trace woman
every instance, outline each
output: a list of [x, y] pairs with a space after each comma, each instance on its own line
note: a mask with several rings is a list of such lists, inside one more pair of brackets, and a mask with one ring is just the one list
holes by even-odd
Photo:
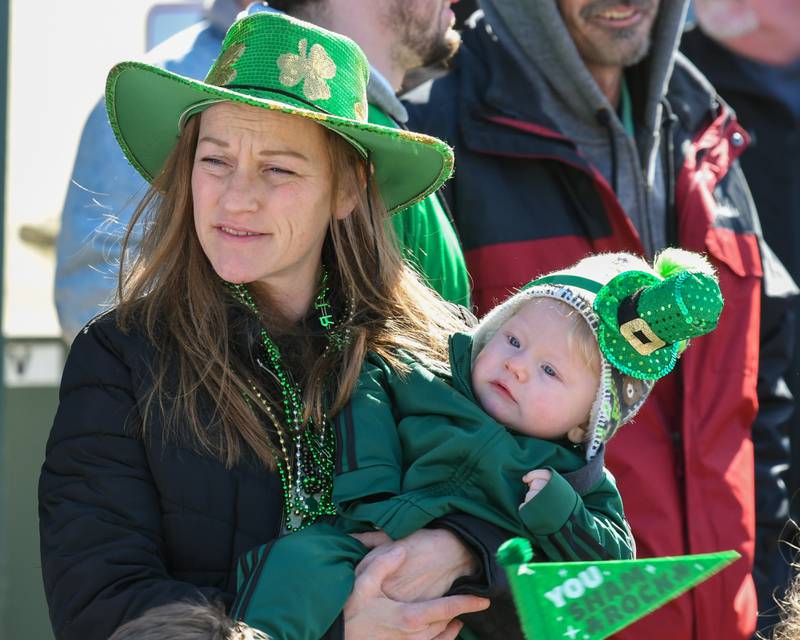
[[[453, 168], [451, 151], [439, 140], [366, 123], [367, 62], [355, 44], [343, 37], [280, 15], [260, 12], [233, 25], [205, 84], [136, 62], [117, 65], [108, 78], [106, 100], [110, 121], [127, 159], [153, 184], [130, 224], [127, 240], [140, 216], [145, 222], [139, 253], [120, 277], [119, 307], [89, 323], [74, 342], [62, 379], [61, 398], [39, 483], [43, 572], [52, 621], [58, 638], [105, 639], [121, 623], [152, 607], [180, 600], [221, 600], [229, 605], [235, 586], [235, 562], [243, 552], [332, 512], [333, 418], [345, 406], [368, 350], [396, 363], [399, 348], [445, 363], [447, 334], [460, 326], [450, 310], [402, 262], [383, 225], [385, 212], [400, 209], [438, 188]], [[340, 622], [328, 633], [348, 638], [453, 638], [459, 629], [455, 616], [485, 608], [487, 600], [467, 595], [439, 598], [455, 579], [481, 570], [473, 554], [483, 555], [487, 548], [463, 520], [451, 520], [367, 559]], [[384, 597], [381, 582], [391, 574], [396, 597], [425, 594], [423, 603], [403, 604]]]

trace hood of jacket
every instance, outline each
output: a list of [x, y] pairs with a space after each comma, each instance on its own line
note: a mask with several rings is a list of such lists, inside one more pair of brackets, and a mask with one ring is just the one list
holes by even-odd
[[[516, 45], [511, 53], [520, 63], [520, 67], [534, 70], [537, 80], [545, 80], [557, 101], [588, 126], [597, 126], [597, 113], [603, 109], [615, 112], [584, 64], [561, 16], [555, 0], [480, 0], [486, 19], [496, 32], [505, 36]], [[656, 132], [660, 121], [660, 102], [666, 93], [688, 6], [690, 0], [662, 0], [651, 33], [651, 49], [641, 64], [647, 81], [639, 105], [644, 107], [637, 119], [650, 132]], [[552, 73], [553, 69], [558, 69], [558, 73]]]
[[473, 336], [462, 333], [454, 333], [449, 340], [450, 373], [451, 377], [450, 381], [454, 389], [473, 402], [478, 404], [478, 400], [474, 394], [471, 381], [472, 355]]
[[626, 70], [626, 80], [632, 100], [635, 138], [630, 137], [618, 115], [586, 67], [560, 14], [556, 0], [481, 0], [485, 18], [496, 39], [500, 41], [517, 66], [520, 84], [528, 86], [536, 96], [537, 108], [557, 124], [557, 130], [575, 143], [577, 148], [600, 172], [616, 193], [620, 203], [638, 230], [646, 253], [650, 255], [667, 244], [666, 211], [668, 183], [665, 179], [661, 155], [662, 129], [666, 121], [663, 104], [675, 62], [676, 54], [688, 6], [688, 0], [661, 0], [651, 33], [651, 47], [642, 61]]
[[408, 119], [408, 114], [405, 108], [399, 99], [388, 81], [374, 66], [370, 65], [370, 75], [367, 87], [367, 96], [369, 104], [377, 107], [401, 125], [405, 125]]

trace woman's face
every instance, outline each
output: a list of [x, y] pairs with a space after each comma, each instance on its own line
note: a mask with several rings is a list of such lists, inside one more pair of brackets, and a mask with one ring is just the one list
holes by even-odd
[[192, 175], [192, 189], [195, 229], [201, 245], [216, 273], [224, 280], [235, 283], [263, 282], [277, 295], [305, 295], [316, 287], [323, 243], [332, 217], [345, 218], [352, 209], [352, 202], [334, 203], [327, 133], [321, 126], [304, 118], [244, 105], [225, 102], [213, 106], [202, 112]]

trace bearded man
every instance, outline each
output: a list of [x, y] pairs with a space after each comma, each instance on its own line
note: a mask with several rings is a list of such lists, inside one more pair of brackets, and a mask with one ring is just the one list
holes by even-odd
[[[726, 306], [716, 333], [697, 340], [674, 374], [658, 383], [647, 407], [608, 447], [607, 463], [617, 479], [641, 558], [737, 549], [743, 558], [719, 575], [615, 636], [624, 639], [673, 640], [746, 640], [756, 627], [756, 598], [751, 573], [755, 533], [754, 464], [762, 465], [756, 490], [778, 495], [783, 490], [774, 471], [787, 460], [778, 432], [792, 407], [782, 377], [788, 362], [791, 329], [787, 307], [797, 287], [763, 241], [755, 209], [737, 160], [749, 138], [703, 76], [676, 51], [689, 2], [685, 0], [480, 0], [483, 12], [462, 34], [462, 45], [450, 75], [416, 91], [410, 108], [412, 128], [437, 135], [455, 147], [457, 170], [446, 191], [474, 283], [473, 298], [482, 313], [532, 278], [570, 264], [592, 252], [628, 251], [650, 257], [669, 245], [707, 253], [718, 271]], [[596, 615], [613, 615], [596, 602]], [[650, 587], [641, 584], [643, 598]]]

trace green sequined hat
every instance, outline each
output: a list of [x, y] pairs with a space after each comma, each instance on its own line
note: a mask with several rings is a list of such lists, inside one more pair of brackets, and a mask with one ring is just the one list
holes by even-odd
[[367, 85], [369, 74], [369, 65], [361, 49], [349, 38], [282, 14], [266, 12], [252, 14], [234, 23], [225, 37], [220, 54], [203, 83], [141, 62], [122, 62], [110, 71], [106, 86], [106, 107], [111, 125], [126, 157], [147, 181], [151, 181], [159, 172], [189, 117], [218, 102], [232, 101], [307, 118], [341, 135], [372, 162], [379, 191], [389, 212], [400, 210], [420, 200], [441, 186], [452, 173], [453, 155], [448, 145], [434, 137], [368, 123]]
[[631, 376], [641, 379], [657, 379], [669, 373], [675, 365], [680, 351], [686, 340], [708, 333], [716, 327], [723, 305], [721, 293], [716, 279], [708, 274], [684, 271], [669, 276], [664, 280], [645, 272], [631, 271], [619, 275], [601, 288], [594, 302], [594, 309], [601, 320], [597, 333], [598, 343], [606, 358], [618, 369]]
[[501, 326], [533, 297], [544, 297], [556, 299], [574, 308], [587, 322], [596, 336], [600, 352], [600, 381], [589, 419], [586, 458], [593, 458], [621, 425], [632, 419], [646, 400], [656, 380], [671, 371], [688, 339], [708, 333], [715, 328], [723, 305], [722, 296], [710, 265], [699, 255], [679, 249], [666, 249], [656, 260], [654, 272], [639, 257], [623, 253], [589, 256], [572, 267], [537, 278], [490, 312], [479, 324], [473, 339], [473, 360]]

